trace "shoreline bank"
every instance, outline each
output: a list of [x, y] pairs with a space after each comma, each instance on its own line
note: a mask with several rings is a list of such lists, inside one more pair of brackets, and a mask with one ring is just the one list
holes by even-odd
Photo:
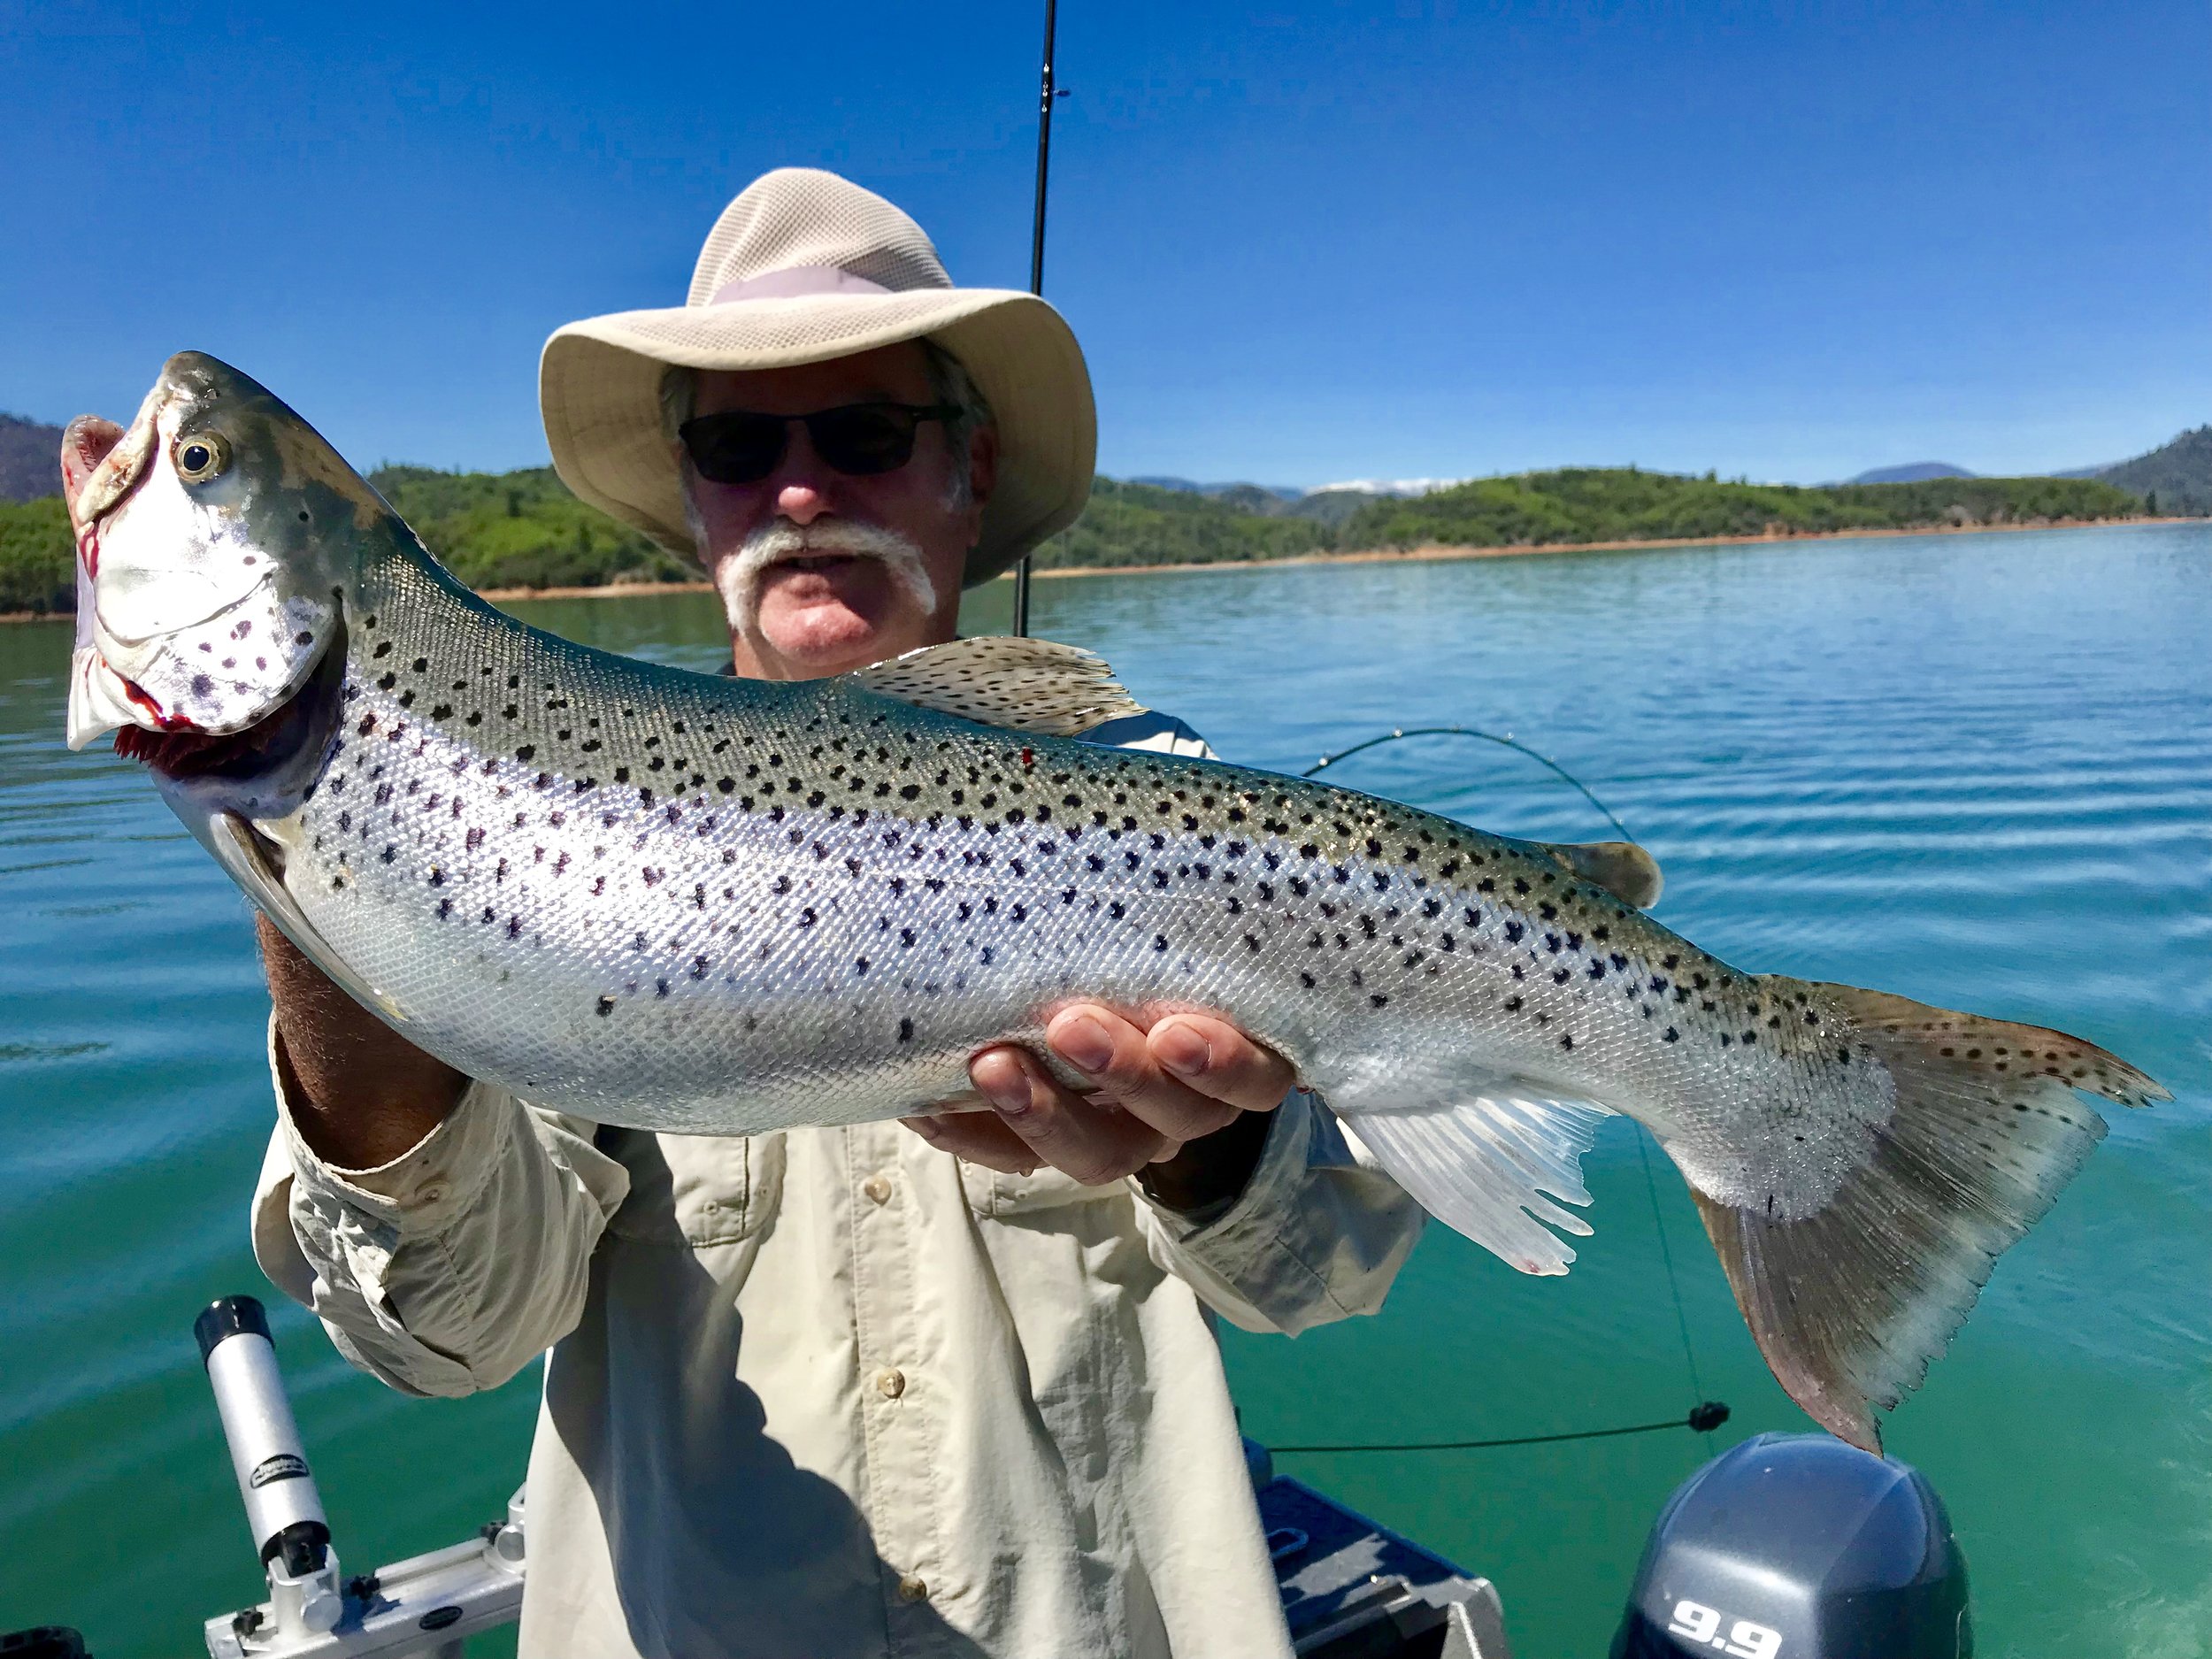
[[[1415, 548], [1324, 552], [1271, 558], [1036, 569], [1032, 574], [1040, 579], [1081, 578], [1338, 565], [1415, 563], [1713, 546], [1755, 546], [1810, 541], [2103, 528], [2109, 529], [2212, 523], [2212, 518], [2198, 516], [2162, 516], [2113, 519], [2064, 519], [2034, 523], [1949, 525], [1905, 528], [1879, 527], [1752, 534], [1492, 546], [1428, 545]], [[699, 581], [624, 583], [532, 588], [501, 588], [479, 590], [479, 596], [493, 603], [579, 598], [615, 598], [713, 592], [712, 583]], [[0, 612], [0, 623], [71, 622], [72, 612]], [[1011, 572], [995, 580], [1011, 580]]]
[[[1750, 546], [1841, 540], [2101, 528], [2143, 527], [2212, 522], [2212, 518], [2161, 516], [2116, 519], [2062, 519], [2039, 523], [1863, 528], [1830, 531], [1494, 546], [1426, 545], [1406, 549], [1388, 549], [1325, 552], [1257, 559], [1235, 559], [1140, 565], [1039, 568], [1032, 572], [1039, 580], [1380, 563], [1421, 563], [1577, 553], [1676, 549], [1705, 546]], [[695, 581], [525, 589], [486, 589], [480, 596], [494, 601], [615, 596], [713, 591], [710, 582]], [[1010, 571], [995, 580], [1011, 581]]]

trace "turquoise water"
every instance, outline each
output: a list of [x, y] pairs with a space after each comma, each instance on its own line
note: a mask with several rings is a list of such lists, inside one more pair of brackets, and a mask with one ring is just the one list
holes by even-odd
[[[1889, 1434], [1947, 1497], [1972, 1567], [1984, 1655], [2154, 1659], [2212, 1654], [2212, 1151], [2206, 1002], [2212, 995], [2212, 526], [2194, 526], [1042, 581], [1038, 630], [1101, 649], [1141, 698], [1184, 714], [1232, 757], [1289, 770], [1389, 726], [1461, 723], [1514, 733], [1576, 771], [1665, 863], [1663, 920], [1742, 966], [1855, 981], [2074, 1031], [2117, 1049], [2175, 1087], [2177, 1103], [2124, 1118], [2047, 1222], [2001, 1263], [1978, 1310]], [[66, 630], [0, 627], [0, 1630], [50, 1620], [79, 1624], [102, 1657], [198, 1652], [200, 1617], [257, 1597], [259, 1582], [188, 1326], [212, 1295], [259, 1286], [242, 1223], [271, 1113], [259, 1053], [265, 1008], [240, 897], [126, 765], [58, 744]], [[1521, 1659], [1601, 1653], [1655, 1509], [1708, 1452], [1758, 1429], [1804, 1427], [1750, 1347], [1677, 1177], [1659, 1166], [1656, 1217], [1628, 1125], [1616, 1123], [1589, 1162], [1596, 1233], [1567, 1279], [1527, 1280], [1441, 1229], [1424, 1240], [1382, 1315], [1284, 1342], [1229, 1335], [1228, 1360], [1248, 1432], [1279, 1443], [1501, 1436], [1656, 1420], [1713, 1395], [1736, 1409], [1724, 1432], [1424, 1456], [1298, 1455], [1281, 1463], [1497, 1580]], [[466, 1402], [407, 1402], [349, 1372], [303, 1315], [278, 1309], [280, 1351], [349, 1569], [448, 1542], [500, 1510], [523, 1465], [534, 1379]], [[1415, 739], [1346, 762], [1336, 778], [1514, 833], [1586, 840], [1607, 832], [1585, 802], [1522, 757], [1474, 742]], [[518, 606], [531, 620], [595, 643], [710, 667], [719, 651], [711, 604], [688, 595]], [[1663, 1235], [1679, 1272], [1689, 1356], [1659, 1253]], [[1003, 623], [1003, 585], [972, 606], [972, 630]]]

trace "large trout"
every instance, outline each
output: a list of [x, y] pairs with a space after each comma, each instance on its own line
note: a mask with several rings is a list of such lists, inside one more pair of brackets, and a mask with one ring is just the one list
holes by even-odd
[[904, 1116], [964, 1094], [971, 1055], [1004, 1039], [1035, 1048], [1056, 1007], [1079, 996], [1141, 1010], [1217, 1009], [1287, 1057], [1377, 1160], [1436, 1215], [1527, 1273], [1563, 1272], [1586, 1202], [1578, 1161], [1605, 1115], [1624, 1112], [1649, 1127], [1685, 1175], [1750, 1327], [1783, 1386], [1816, 1420], [1863, 1448], [1965, 1316], [1997, 1256], [2044, 1212], [2104, 1131], [2077, 1090], [2133, 1105], [2167, 1097], [2146, 1075], [2082, 1040], [1845, 987], [1737, 971], [1569, 867], [1603, 868], [1380, 799], [1244, 768], [1087, 745], [1071, 734], [1134, 706], [1087, 654], [1033, 641], [961, 641], [832, 680], [777, 685], [692, 674], [588, 649], [521, 625], [465, 590], [329, 445], [265, 389], [211, 357], [172, 358], [134, 424], [78, 493], [82, 602], [68, 723], [73, 747], [114, 729], [193, 833], [310, 957], [419, 1048], [540, 1104], [638, 1129], [731, 1134]]

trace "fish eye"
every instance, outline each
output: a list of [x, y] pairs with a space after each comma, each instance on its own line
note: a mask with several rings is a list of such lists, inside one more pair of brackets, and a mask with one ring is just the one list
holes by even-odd
[[207, 481], [225, 471], [231, 458], [231, 449], [227, 442], [219, 433], [211, 432], [180, 434], [174, 446], [174, 461], [179, 476], [185, 482], [190, 484]]

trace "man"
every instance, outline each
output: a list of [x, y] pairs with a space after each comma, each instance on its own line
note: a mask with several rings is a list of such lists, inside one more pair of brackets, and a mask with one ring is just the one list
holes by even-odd
[[[1248, 1328], [1291, 1331], [1376, 1306], [1420, 1226], [1419, 1211], [1388, 1181], [1362, 1169], [1284, 1063], [1219, 1018], [1079, 1004], [1056, 1015], [1047, 1041], [1096, 1091], [1078, 1096], [1018, 1048], [979, 1053], [971, 1077], [986, 1110], [741, 1140], [611, 1130], [543, 1110], [450, 1071], [354, 1005], [265, 923], [280, 1120], [255, 1206], [256, 1252], [274, 1281], [317, 1311], [349, 1359], [405, 1391], [450, 1395], [496, 1386], [551, 1348], [528, 1485], [531, 1564], [520, 1642], [526, 1655], [1282, 1655], [1287, 1643], [1204, 1304]], [[1088, 376], [1065, 323], [1032, 296], [952, 288], [920, 228], [888, 203], [829, 174], [788, 169], [764, 177], [730, 204], [707, 241], [685, 307], [590, 319], [555, 334], [541, 365], [541, 401], [556, 466], [581, 497], [701, 557], [728, 606], [735, 672], [780, 680], [836, 673], [953, 636], [961, 587], [993, 577], [1080, 511], [1094, 448]], [[1192, 751], [1188, 733], [1158, 720], [1118, 735]]]

